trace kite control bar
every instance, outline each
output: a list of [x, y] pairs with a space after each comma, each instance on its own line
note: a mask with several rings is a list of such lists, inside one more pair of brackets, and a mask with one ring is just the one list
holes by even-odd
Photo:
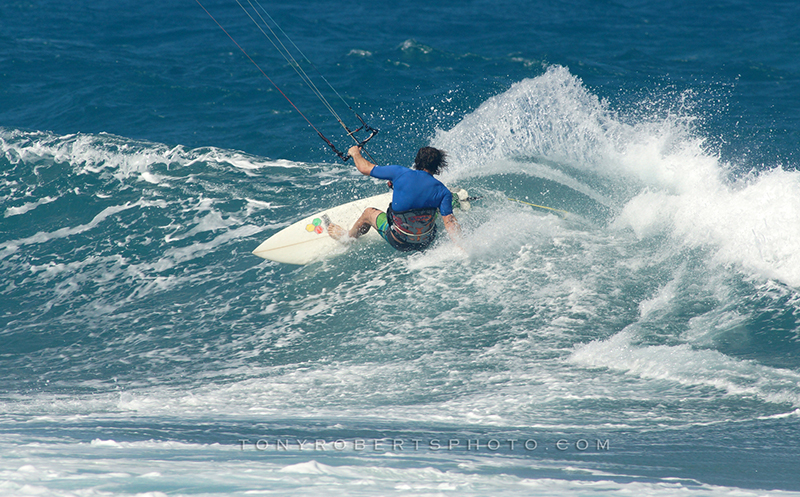
[[[371, 127], [362, 120], [362, 126], [355, 130], [348, 132], [348, 136], [350, 136], [356, 141], [358, 148], [363, 148], [372, 138], [378, 134], [379, 130]], [[348, 153], [341, 153], [332, 143], [328, 142], [338, 156], [346, 163], [351, 157]], [[360, 141], [355, 137], [355, 134], [363, 130], [369, 132], [369, 135], [364, 140]], [[370, 157], [371, 160], [375, 161]]]

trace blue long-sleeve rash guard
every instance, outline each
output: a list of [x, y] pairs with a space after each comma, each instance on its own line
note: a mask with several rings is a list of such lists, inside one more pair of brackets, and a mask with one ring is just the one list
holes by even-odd
[[392, 181], [393, 185], [392, 209], [396, 212], [401, 212], [413, 209], [432, 208], [438, 208], [440, 213], [443, 217], [452, 214], [452, 194], [444, 184], [427, 172], [396, 165], [374, 166], [369, 176]]

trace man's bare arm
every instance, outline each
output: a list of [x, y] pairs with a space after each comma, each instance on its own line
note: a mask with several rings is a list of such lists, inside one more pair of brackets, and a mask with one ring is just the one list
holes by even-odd
[[370, 162], [362, 156], [360, 147], [356, 145], [351, 147], [348, 151], [349, 155], [353, 158], [356, 168], [363, 174], [369, 176], [372, 169], [377, 166]]
[[461, 238], [461, 228], [454, 215], [455, 214], [451, 214], [442, 217], [445, 227], [452, 241], [458, 245]]

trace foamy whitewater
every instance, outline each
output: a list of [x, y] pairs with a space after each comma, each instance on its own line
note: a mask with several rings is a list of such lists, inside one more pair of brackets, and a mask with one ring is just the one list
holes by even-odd
[[[11, 27], [0, 40], [3, 64], [0, 119], [0, 494], [12, 496], [230, 496], [314, 493], [325, 495], [800, 495], [800, 336], [800, 176], [796, 161], [798, 90], [796, 6], [736, 4], [709, 10], [662, 6], [483, 4], [436, 6], [413, 3], [396, 7], [336, 5], [268, 6], [271, 14], [380, 133], [367, 148], [383, 163], [410, 164], [417, 146], [432, 145], [448, 151], [451, 166], [441, 179], [480, 198], [456, 215], [464, 230], [463, 252], [443, 236], [425, 253], [399, 254], [380, 241], [358, 243], [346, 253], [303, 267], [263, 261], [250, 253], [260, 242], [311, 212], [386, 191], [339, 160], [197, 5], [0, 7], [0, 17]], [[348, 146], [334, 122], [304, 90], [233, 1], [203, 4], [242, 42], [338, 145]], [[733, 31], [748, 42], [731, 52]], [[565, 217], [529, 204], [567, 211]]]

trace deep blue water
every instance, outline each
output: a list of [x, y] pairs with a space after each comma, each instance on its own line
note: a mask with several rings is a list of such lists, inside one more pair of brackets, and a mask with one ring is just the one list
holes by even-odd
[[[380, 163], [410, 164], [417, 147], [432, 144], [449, 152], [451, 167], [442, 179], [483, 198], [458, 216], [465, 233], [462, 254], [445, 237], [424, 254], [398, 254], [382, 244], [365, 242], [336, 257], [300, 268], [261, 260], [250, 253], [262, 240], [310, 212], [386, 190], [341, 161], [196, 2], [52, 2], [11, 0], [0, 5], [0, 350], [0, 492], [4, 495], [241, 495], [315, 492], [327, 495], [755, 495], [800, 493], [800, 175], [797, 151], [800, 131], [800, 4], [793, 2], [405, 2], [398, 6], [320, 2], [263, 6], [315, 66], [303, 63], [351, 128], [358, 120], [319, 78], [320, 73], [379, 133], [367, 148]], [[340, 126], [233, 0], [209, 0], [202, 3], [314, 125], [342, 150], [351, 144]], [[566, 219], [508, 200], [508, 196], [569, 211]]]

